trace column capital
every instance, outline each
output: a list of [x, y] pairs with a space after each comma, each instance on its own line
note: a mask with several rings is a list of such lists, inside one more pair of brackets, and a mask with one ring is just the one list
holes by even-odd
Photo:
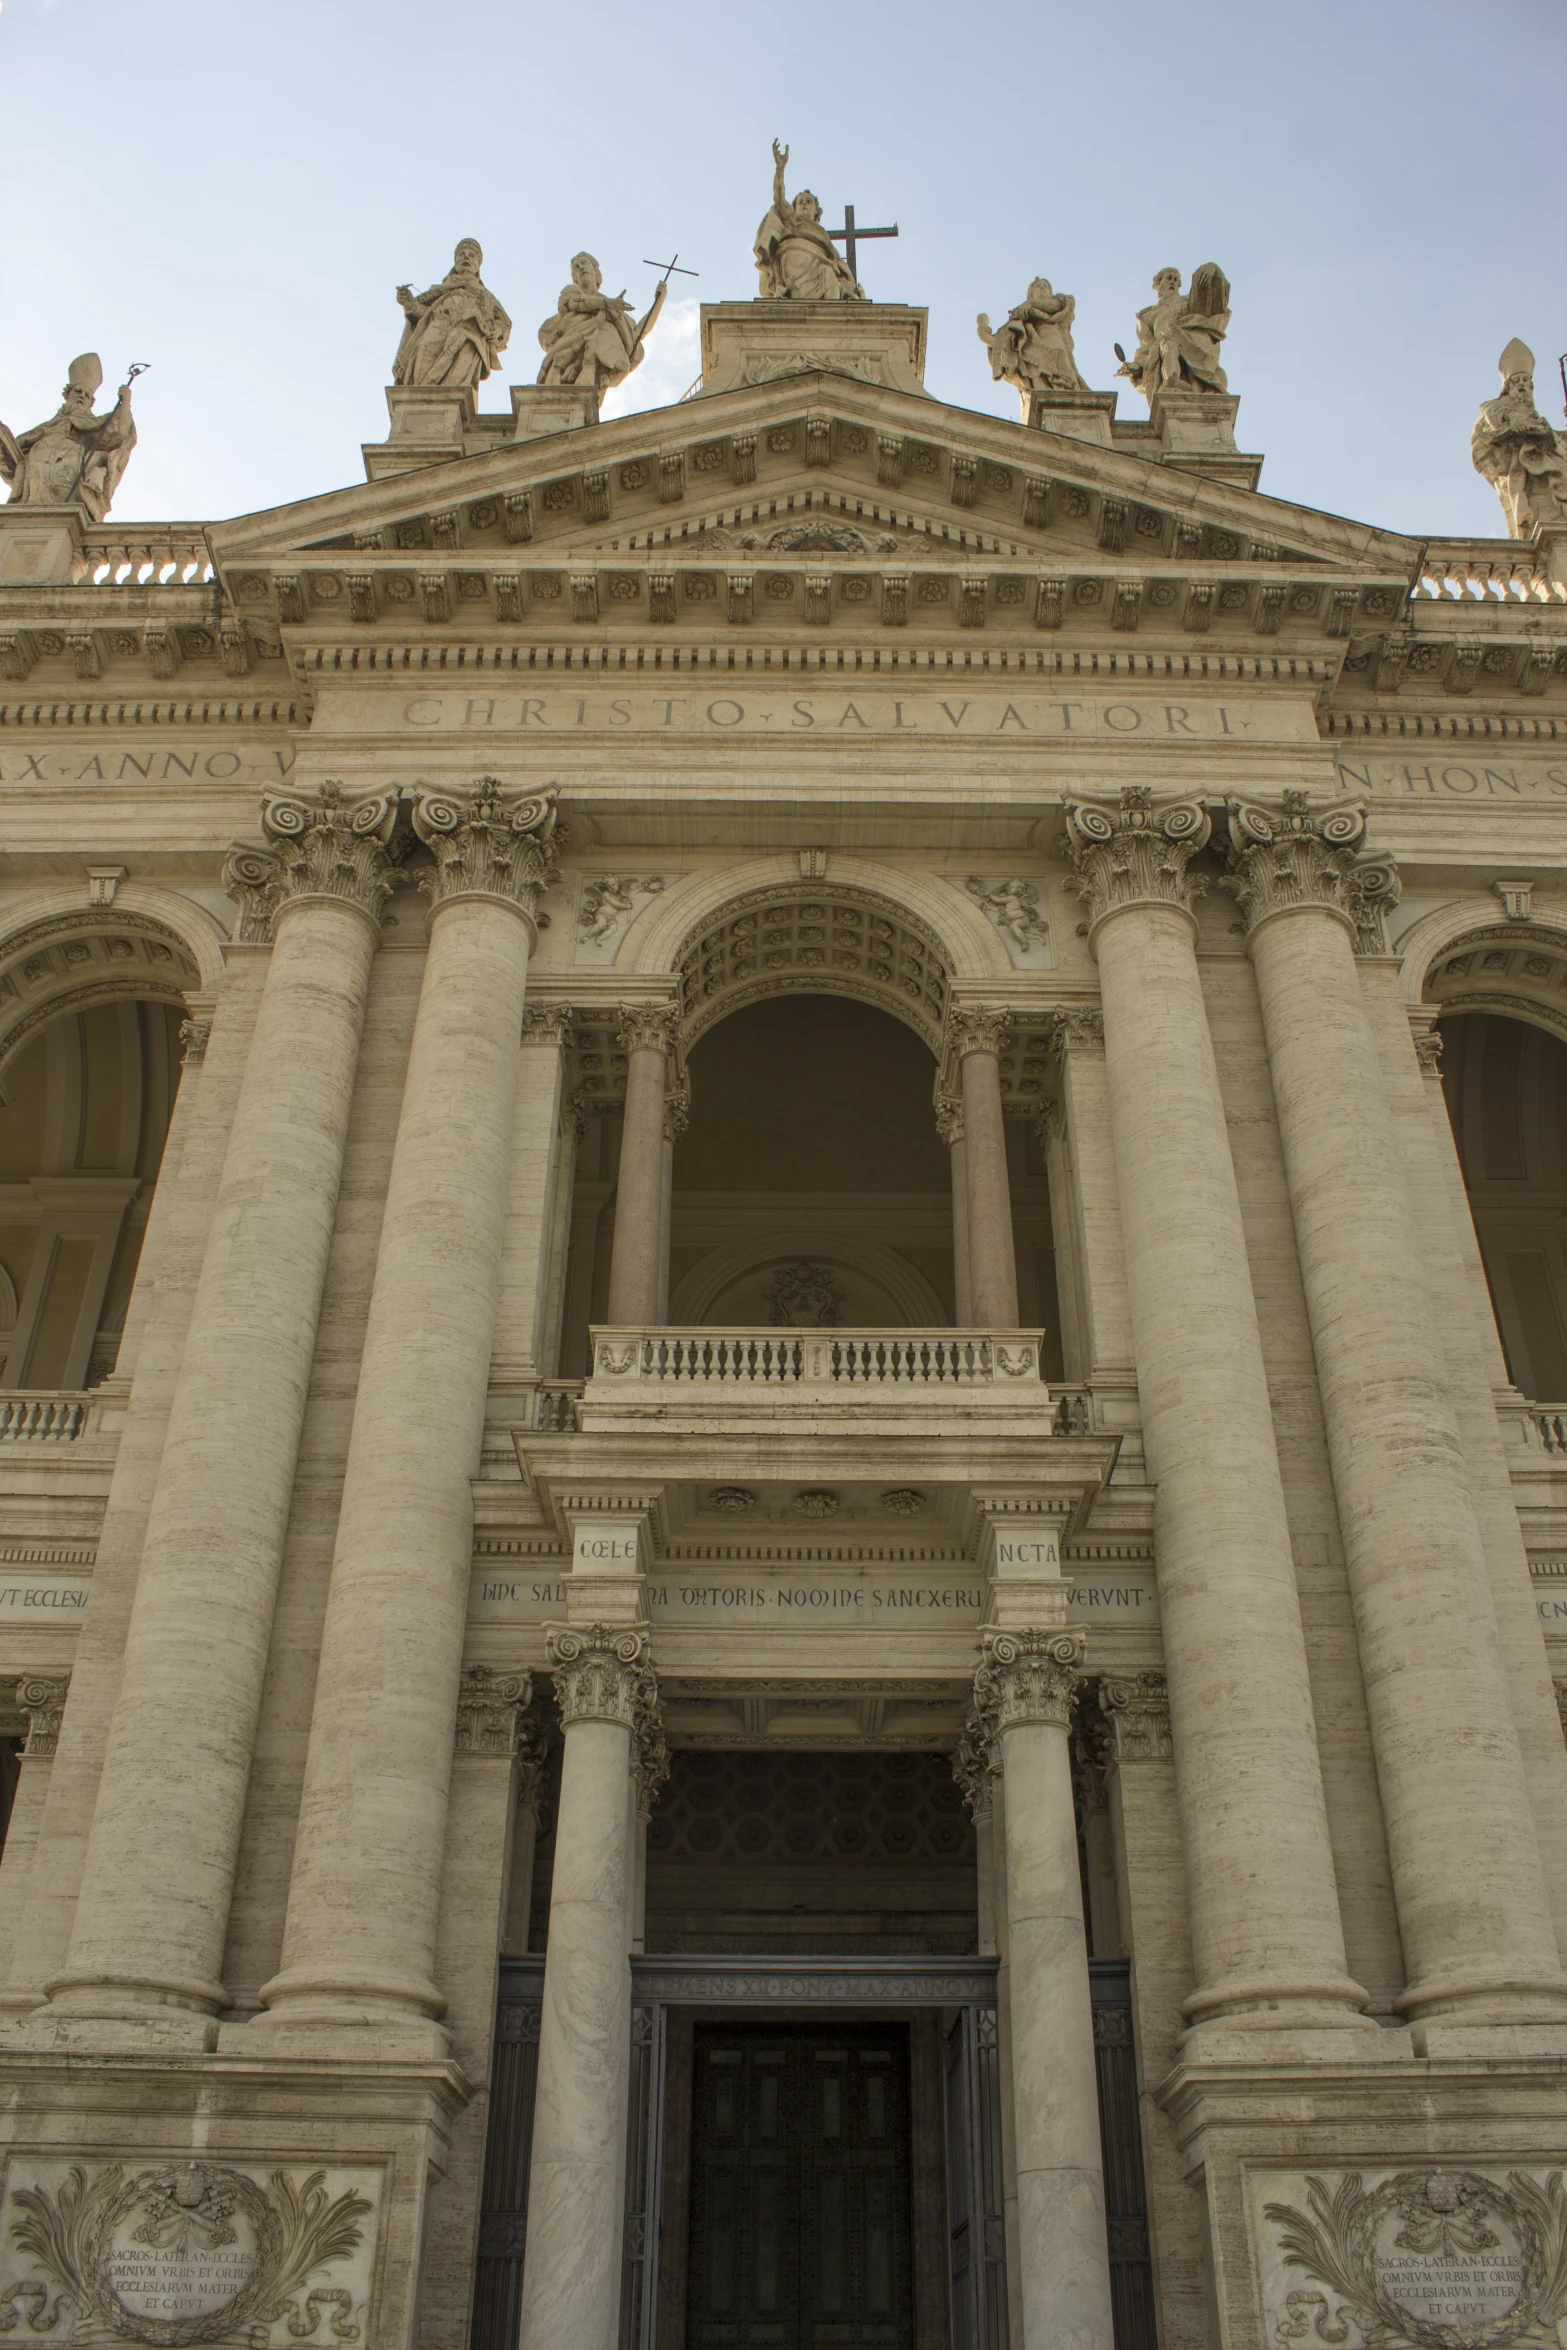
[[211, 1015], [198, 1016], [191, 1014], [182, 1021], [179, 1033], [180, 1057], [183, 1065], [199, 1066], [204, 1060], [212, 1025]]
[[558, 858], [567, 836], [556, 812], [556, 786], [534, 795], [516, 796], [504, 793], [497, 778], [481, 776], [466, 799], [428, 792], [415, 798], [411, 817], [415, 834], [433, 853], [435, 872], [420, 881], [432, 900], [432, 917], [458, 900], [481, 900], [503, 906], [519, 915], [532, 935], [537, 899], [558, 878]]
[[1173, 1754], [1167, 1682], [1164, 1673], [1152, 1670], [1124, 1677], [1107, 1677], [1099, 1683], [1099, 1702], [1111, 1730], [1116, 1762], [1167, 1759]]
[[574, 1009], [570, 1004], [545, 1003], [527, 1005], [523, 1015], [521, 1041], [525, 1046], [558, 1047], [565, 1045], [569, 1040], [575, 1017]]
[[965, 1133], [962, 1105], [959, 1098], [943, 1092], [937, 1096], [935, 1111], [935, 1123], [940, 1140], [949, 1146], [962, 1141]]
[[648, 1662], [648, 1635], [646, 1626], [592, 1626], [551, 1626], [547, 1628], [546, 1655], [553, 1672], [556, 1696], [563, 1728], [585, 1719], [615, 1722], [636, 1733], [649, 1703], [656, 1703], [656, 1679]]
[[1409, 1022], [1413, 1047], [1423, 1076], [1440, 1077], [1443, 1047], [1443, 1038], [1437, 1024], [1437, 1012], [1428, 1006], [1409, 1012]]
[[1068, 1006], [1056, 1008], [1048, 1017], [1054, 1051], [1064, 1057], [1074, 1052], [1096, 1052], [1102, 1055], [1105, 1049], [1104, 1015], [1097, 1006]]
[[975, 1704], [982, 1716], [993, 1709], [996, 1736], [1014, 1727], [1038, 1724], [1066, 1727], [1086, 1652], [1086, 1640], [1081, 1633], [1039, 1629], [1001, 1630], [988, 1626], [981, 1632], [982, 1660], [975, 1677]]
[[1090, 934], [1107, 915], [1129, 907], [1169, 905], [1191, 915], [1191, 901], [1206, 884], [1186, 871], [1192, 856], [1207, 844], [1212, 830], [1207, 812], [1195, 801], [1154, 802], [1147, 786], [1124, 787], [1115, 803], [1083, 800], [1066, 803], [1067, 850], [1078, 876], [1074, 889], [1088, 909]]
[[527, 1671], [511, 1672], [483, 1666], [471, 1666], [462, 1670], [454, 1743], [456, 1752], [514, 1758], [518, 1755], [522, 1718], [533, 1694], [531, 1676]]
[[661, 1003], [622, 1003], [618, 1008], [620, 1024], [616, 1033], [616, 1043], [623, 1051], [650, 1050], [668, 1054], [673, 1050], [678, 1032], [678, 1011], [673, 1005]]
[[269, 944], [282, 911], [297, 905], [323, 899], [353, 905], [378, 929], [381, 908], [392, 887], [392, 861], [387, 849], [398, 820], [400, 797], [396, 790], [349, 803], [337, 781], [326, 781], [314, 795], [269, 795], [263, 802], [261, 824], [265, 846], [234, 845], [225, 862], [222, 885], [240, 906], [239, 942]]
[[69, 1672], [62, 1675], [23, 1675], [14, 1684], [14, 1703], [26, 1719], [28, 1727], [24, 1752], [24, 1758], [51, 1756], [55, 1753], [70, 1682]]
[[1013, 1032], [1014, 1014], [1010, 1007], [991, 1005], [954, 1006], [949, 1016], [948, 1030], [955, 1057], [960, 1060], [972, 1053], [988, 1053], [998, 1055], [1008, 1047]]
[[1358, 953], [1387, 952], [1384, 911], [1398, 900], [1400, 885], [1393, 861], [1366, 852], [1367, 816], [1363, 805], [1349, 801], [1314, 810], [1308, 793], [1289, 789], [1278, 806], [1229, 797], [1226, 887], [1237, 897], [1249, 935], [1275, 914], [1312, 907], [1334, 914], [1349, 931]]

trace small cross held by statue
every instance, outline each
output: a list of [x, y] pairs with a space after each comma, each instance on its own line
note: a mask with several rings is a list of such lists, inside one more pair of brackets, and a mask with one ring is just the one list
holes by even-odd
[[852, 204], [845, 204], [845, 227], [826, 233], [835, 240], [845, 242], [847, 265], [851, 276], [858, 285], [858, 274], [856, 252], [857, 242], [861, 240], [896, 238], [899, 234], [898, 226], [871, 228], [856, 228], [855, 209]]

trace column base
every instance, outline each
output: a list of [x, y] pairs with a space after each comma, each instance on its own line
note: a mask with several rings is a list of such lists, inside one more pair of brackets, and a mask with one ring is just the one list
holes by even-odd
[[1567, 2025], [1567, 1982], [1559, 1976], [1510, 1978], [1477, 1973], [1455, 1973], [1410, 1986], [1393, 2004], [1414, 2024], [1448, 2023], [1465, 2027]]
[[219, 2055], [274, 2061], [338, 2062], [386, 2064], [450, 2062], [452, 2050], [451, 2036], [440, 2023], [344, 2005], [335, 2010], [267, 2012], [218, 2027], [215, 2045]]

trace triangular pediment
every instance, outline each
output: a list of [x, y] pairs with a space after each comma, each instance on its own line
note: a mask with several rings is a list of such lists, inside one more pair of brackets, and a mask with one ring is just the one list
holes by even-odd
[[234, 603], [323, 629], [514, 624], [752, 623], [819, 627], [835, 616], [890, 625], [1056, 627], [1075, 614], [1082, 625], [1210, 627], [1219, 614], [1267, 634], [1292, 624], [1344, 636], [1367, 596], [1398, 591], [1416, 551], [1411, 542], [1123, 448], [1106, 448], [819, 372], [774, 381], [431, 465], [213, 528], [213, 554]]

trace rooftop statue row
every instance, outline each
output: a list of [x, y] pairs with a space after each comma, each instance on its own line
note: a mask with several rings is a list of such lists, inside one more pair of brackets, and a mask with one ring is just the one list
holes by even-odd
[[86, 353], [71, 361], [60, 409], [47, 421], [14, 435], [0, 422], [0, 477], [11, 485], [10, 504], [77, 508], [95, 523], [103, 521], [136, 442], [137, 432], [131, 409], [131, 382], [142, 369], [132, 367], [111, 412], [95, 414], [95, 397], [103, 382], [103, 367], [97, 353]]

